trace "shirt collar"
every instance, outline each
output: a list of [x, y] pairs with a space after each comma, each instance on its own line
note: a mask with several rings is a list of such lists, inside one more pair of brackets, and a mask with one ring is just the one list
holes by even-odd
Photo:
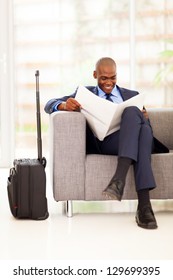
[[[112, 91], [111, 94], [116, 97], [120, 96], [119, 95], [119, 91], [117, 87], [118, 86], [115, 86]], [[101, 87], [97, 86], [98, 90], [98, 94], [100, 97], [104, 97], [106, 93], [101, 89], [99, 88]]]

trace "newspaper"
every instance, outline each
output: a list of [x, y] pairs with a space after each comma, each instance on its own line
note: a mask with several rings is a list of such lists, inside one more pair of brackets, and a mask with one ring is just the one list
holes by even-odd
[[76, 95], [75, 99], [81, 104], [81, 113], [83, 113], [90, 127], [95, 135], [99, 140], [103, 140], [107, 136], [112, 133], [116, 131], [120, 128], [121, 117], [122, 113], [126, 107], [133, 106], [137, 106], [141, 111], [143, 107], [144, 98], [144, 94], [139, 94], [119, 104], [114, 103], [100, 97], [94, 94], [83, 86], [79, 86]]

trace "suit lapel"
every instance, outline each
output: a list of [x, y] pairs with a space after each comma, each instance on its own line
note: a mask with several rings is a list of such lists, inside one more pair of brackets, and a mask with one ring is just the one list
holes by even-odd
[[121, 87], [117, 86], [123, 99], [123, 101], [125, 101], [131, 98], [133, 96], [130, 94], [131, 93], [127, 91], [123, 88], [119, 88]]
[[97, 87], [94, 87], [92, 91], [95, 95], [98, 95], [98, 91]]

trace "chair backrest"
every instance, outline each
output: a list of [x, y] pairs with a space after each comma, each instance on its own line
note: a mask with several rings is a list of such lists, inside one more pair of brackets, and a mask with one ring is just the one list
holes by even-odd
[[148, 110], [150, 122], [153, 129], [153, 133], [156, 138], [164, 144], [170, 149], [173, 150], [173, 108], [150, 108]]

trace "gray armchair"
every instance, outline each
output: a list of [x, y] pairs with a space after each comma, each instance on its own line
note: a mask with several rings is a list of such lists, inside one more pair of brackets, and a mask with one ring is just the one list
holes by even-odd
[[[106, 200], [102, 195], [102, 192], [108, 184], [115, 171], [117, 160], [117, 156], [99, 155], [94, 154], [90, 155], [86, 155], [85, 148], [85, 133], [86, 121], [84, 116], [78, 112], [61, 112], [63, 111], [54, 113], [50, 116], [51, 130], [50, 129], [51, 139], [51, 166], [53, 190], [54, 199], [57, 201], [67, 201], [67, 215], [68, 217], [72, 216], [72, 201], [76, 200], [95, 201]], [[152, 109], [148, 110], [151, 124], [153, 128], [154, 135], [164, 144], [170, 149], [170, 153], [162, 154], [152, 154], [152, 166], [157, 186], [158, 187], [151, 192], [151, 199], [173, 199], [173, 109], [169, 108], [165, 108], [163, 109]], [[125, 189], [123, 199], [137, 199], [133, 173], [133, 167], [131, 166], [127, 176]]]

